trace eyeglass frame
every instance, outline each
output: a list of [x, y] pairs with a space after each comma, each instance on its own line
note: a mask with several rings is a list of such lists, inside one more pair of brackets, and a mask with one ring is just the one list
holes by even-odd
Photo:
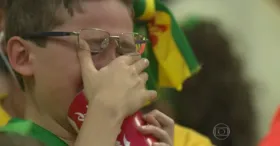
[[[112, 35], [108, 32], [105, 30], [98, 28], [84, 28], [86, 29], [81, 29], [78, 31], [59, 31], [53, 31], [43, 32], [33, 33], [20, 36], [24, 39], [30, 39], [44, 37], [56, 37], [71, 36], [75, 36], [77, 37], [78, 45], [80, 42], [80, 33], [85, 30], [93, 30], [102, 31], [108, 34], [109, 38], [115, 40], [117, 42], [118, 48], [121, 48], [119, 41], [121, 35], [128, 34], [132, 34], [143, 35], [135, 32], [120, 33], [122, 34], [118, 35]], [[140, 42], [135, 42], [135, 46], [137, 43], [141, 44], [142, 43], [147, 43], [149, 40], [145, 37], [144, 36], [145, 40], [139, 40]], [[105, 49], [103, 48], [99, 51], [101, 52]], [[135, 53], [137, 53], [136, 51]]]

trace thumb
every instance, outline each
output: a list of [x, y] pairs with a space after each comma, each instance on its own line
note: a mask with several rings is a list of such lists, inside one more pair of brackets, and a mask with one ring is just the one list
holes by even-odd
[[93, 62], [89, 46], [88, 45], [85, 41], [80, 41], [80, 45], [78, 50], [77, 53], [80, 64], [81, 69], [81, 73], [84, 86], [84, 88], [90, 87], [91, 89], [94, 85], [93, 86], [94, 81], [94, 76], [95, 78], [98, 71], [95, 66]]

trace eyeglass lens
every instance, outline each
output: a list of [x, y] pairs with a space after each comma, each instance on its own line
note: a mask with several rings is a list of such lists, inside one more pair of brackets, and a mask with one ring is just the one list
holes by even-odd
[[[90, 47], [91, 51], [91, 52], [96, 53], [100, 52], [109, 47], [111, 47], [111, 43], [116, 41], [114, 41], [112, 41], [112, 37], [110, 40], [110, 34], [107, 32], [102, 30], [92, 29], [85, 29], [80, 32], [80, 38], [78, 39], [82, 39], [86, 41]], [[144, 36], [136, 33], [122, 33], [117, 40], [116, 40], [118, 47], [119, 50], [117, 51], [120, 52], [122, 54], [137, 53], [141, 54], [144, 52], [146, 45], [146, 40]]]

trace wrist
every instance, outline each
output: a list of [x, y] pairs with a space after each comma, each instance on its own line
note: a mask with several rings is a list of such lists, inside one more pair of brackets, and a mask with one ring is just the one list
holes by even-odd
[[[105, 96], [109, 96], [107, 95], [97, 95], [93, 100], [89, 101], [89, 107], [91, 107], [98, 110], [100, 112], [108, 116], [109, 117], [111, 117], [114, 121], [122, 123], [123, 121], [127, 116], [124, 111], [120, 109], [118, 104], [117, 106], [116, 103], [108, 102], [105, 103], [103, 100], [99, 100], [101, 99]], [[111, 96], [113, 95], [108, 95]]]
[[[98, 115], [103, 118], [110, 121], [111, 124], [121, 127], [121, 125], [125, 117], [125, 116], [122, 111], [118, 110], [113, 107], [103, 103], [97, 100], [95, 100], [89, 103], [89, 105], [88, 111], [89, 111], [95, 114]], [[95, 116], [93, 114], [91, 115]]]
[[76, 146], [80, 146], [81, 145], [86, 146], [90, 144], [91, 145], [97, 145], [110, 146], [115, 145], [115, 142], [117, 137], [121, 130], [121, 126], [124, 118], [123, 118], [122, 114], [116, 112], [97, 101], [98, 102], [89, 102], [89, 104], [86, 117], [84, 122], [79, 133], [78, 137], [76, 141]]

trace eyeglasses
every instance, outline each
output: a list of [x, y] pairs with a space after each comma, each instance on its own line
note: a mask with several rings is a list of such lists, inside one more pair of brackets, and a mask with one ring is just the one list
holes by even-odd
[[77, 36], [77, 40], [79, 44], [80, 40], [85, 40], [88, 44], [92, 53], [96, 53], [96, 54], [101, 52], [105, 49], [112, 46], [113, 47], [115, 42], [115, 44], [117, 48], [116, 50], [118, 54], [122, 55], [127, 54], [132, 54], [134, 53], [141, 54], [144, 52], [146, 45], [148, 41], [145, 36], [138, 33], [121, 33], [121, 34], [117, 36], [113, 36], [108, 32], [104, 30], [96, 28], [91, 28], [87, 29], [83, 29], [78, 31], [68, 32], [40, 32], [22, 36], [25, 39], [30, 39], [46, 37], [51, 37], [72, 36]]

